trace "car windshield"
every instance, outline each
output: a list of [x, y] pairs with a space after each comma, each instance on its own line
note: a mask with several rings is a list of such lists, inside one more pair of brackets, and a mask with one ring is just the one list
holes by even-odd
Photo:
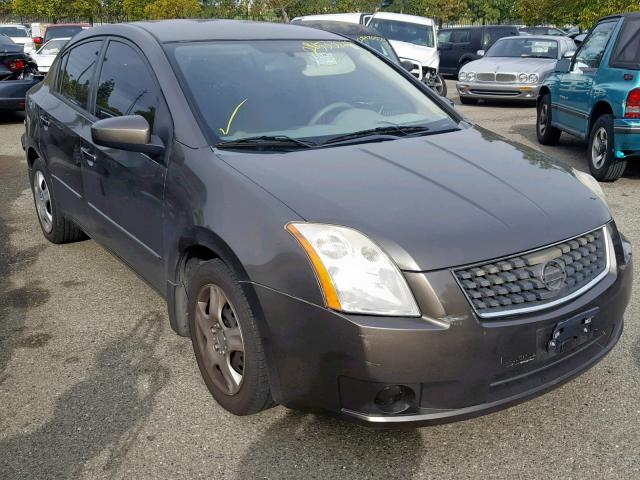
[[57, 55], [64, 46], [68, 41], [68, 39], [55, 39], [46, 43], [38, 52], [38, 54], [43, 55]]
[[433, 26], [392, 20], [382, 19], [374, 17], [370, 22], [369, 26], [377, 30], [383, 36], [389, 39], [405, 42], [428, 47], [435, 47]]
[[550, 40], [532, 39], [524, 37], [522, 38], [514, 38], [498, 40], [486, 53], [486, 57], [504, 57], [527, 58], [543, 58], [558, 59], [558, 43], [554, 40]]
[[228, 41], [167, 44], [167, 48], [174, 60], [183, 86], [189, 94], [213, 143], [233, 141], [264, 136], [311, 140], [315, 143], [346, 135], [383, 127], [389, 128], [426, 126], [432, 132], [455, 128], [458, 123], [415, 85], [372, 53], [349, 41], [264, 40], [260, 41]]
[[79, 33], [83, 30], [83, 26], [61, 26], [59, 27], [52, 27], [47, 29], [45, 33], [45, 42], [51, 39], [56, 38], [62, 38], [66, 37], [70, 38]]
[[9, 37], [28, 37], [29, 35], [25, 28], [9, 26], [0, 26], [0, 35], [5, 35]]
[[389, 42], [384, 38], [378, 36], [372, 35], [361, 35], [357, 37], [358, 41], [368, 46], [395, 63], [399, 63], [399, 60], [395, 52]]

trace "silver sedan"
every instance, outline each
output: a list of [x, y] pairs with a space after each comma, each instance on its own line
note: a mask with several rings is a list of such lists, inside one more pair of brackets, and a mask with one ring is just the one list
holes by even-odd
[[486, 53], [481, 50], [477, 53], [485, 55], [480, 59], [466, 64], [459, 73], [457, 88], [462, 104], [474, 104], [479, 99], [532, 100], [537, 98], [539, 88], [548, 74], [553, 71], [556, 63], [560, 58], [573, 56], [576, 48], [573, 40], [568, 37], [552, 36], [519, 36], [501, 38]]

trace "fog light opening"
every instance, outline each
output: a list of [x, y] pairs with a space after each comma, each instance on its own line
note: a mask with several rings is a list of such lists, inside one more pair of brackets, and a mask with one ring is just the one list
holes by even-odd
[[387, 414], [399, 414], [404, 412], [411, 408], [415, 399], [415, 393], [411, 388], [401, 385], [391, 385], [384, 388], [378, 392], [374, 400], [376, 407], [383, 412]]

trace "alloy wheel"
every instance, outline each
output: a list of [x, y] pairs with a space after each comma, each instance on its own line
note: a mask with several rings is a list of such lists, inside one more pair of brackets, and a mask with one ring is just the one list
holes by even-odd
[[600, 127], [594, 135], [592, 146], [592, 153], [591, 151], [593, 165], [596, 169], [600, 169], [604, 164], [606, 160], [608, 148], [608, 135], [606, 130], [604, 127]]
[[39, 170], [35, 172], [33, 183], [36, 207], [39, 219], [44, 230], [49, 233], [53, 230], [53, 220], [50, 191], [45, 178], [42, 172]]
[[236, 312], [225, 293], [218, 285], [208, 284], [201, 288], [198, 294], [195, 315], [195, 320], [197, 343], [204, 367], [210, 378], [219, 390], [227, 395], [235, 395], [239, 391], [242, 384], [244, 371], [244, 342], [241, 329], [237, 319]]
[[548, 120], [548, 105], [544, 103], [541, 107], [539, 115], [538, 126], [540, 135], [542, 136], [546, 133]]

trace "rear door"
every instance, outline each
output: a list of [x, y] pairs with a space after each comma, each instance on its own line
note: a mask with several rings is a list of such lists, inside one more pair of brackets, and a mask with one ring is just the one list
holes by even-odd
[[[450, 41], [452, 48], [447, 52], [450, 57], [449, 63], [456, 73], [462, 56], [470, 52], [476, 54], [472, 52], [471, 35], [471, 29], [465, 28], [461, 28], [452, 30], [450, 38]], [[441, 63], [442, 61], [442, 55], [441, 57]]]
[[38, 121], [40, 125], [39, 147], [47, 161], [50, 173], [55, 183], [54, 189], [62, 210], [83, 227], [86, 222], [86, 214], [81, 170], [82, 158], [80, 138], [88, 134], [92, 121], [92, 116], [88, 108], [91, 84], [95, 73], [98, 59], [104, 42], [100, 39], [87, 41], [73, 47], [61, 57], [60, 64], [51, 93], [44, 98], [40, 104]]
[[[95, 238], [120, 257], [159, 291], [163, 291], [164, 285], [162, 236], [164, 185], [166, 170], [164, 157], [151, 157], [146, 154], [96, 146], [88, 135], [82, 138], [82, 148], [86, 156], [82, 171], [83, 186], [86, 193], [89, 214], [92, 218], [92, 231]], [[153, 133], [168, 144], [171, 133], [171, 120], [156, 78], [145, 57], [134, 45], [124, 40], [109, 40], [97, 77], [97, 86], [95, 96], [95, 118], [100, 119], [126, 115], [141, 115], [149, 122]]]
[[498, 40], [505, 37], [512, 36], [519, 36], [518, 30], [514, 27], [502, 27], [498, 26], [494, 27], [492, 26], [490, 27], [485, 27], [482, 44], [482, 49], [486, 51]]
[[591, 32], [574, 57], [570, 72], [559, 76], [558, 99], [552, 104], [554, 121], [570, 132], [584, 137], [588, 134], [589, 116], [591, 108], [592, 91], [597, 77], [600, 64], [608, 43], [618, 20], [612, 20], [599, 23]]

